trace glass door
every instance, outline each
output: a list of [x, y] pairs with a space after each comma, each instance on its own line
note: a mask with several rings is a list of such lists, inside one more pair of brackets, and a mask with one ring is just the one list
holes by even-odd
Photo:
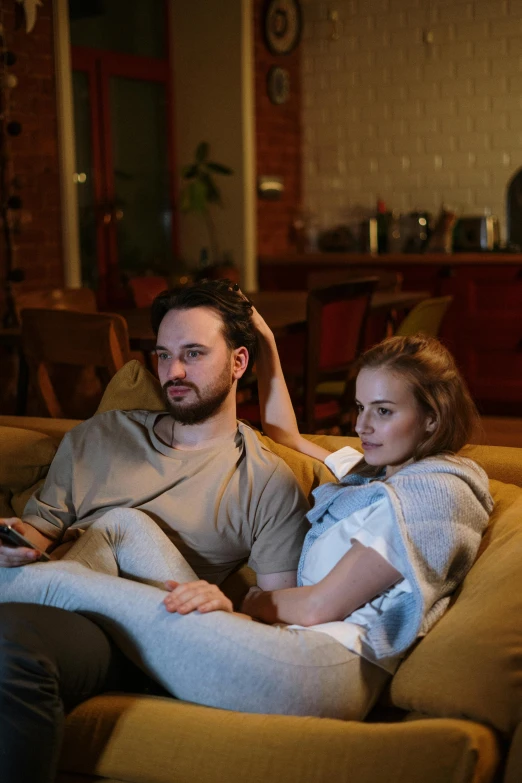
[[[165, 35], [165, 17], [159, 26], [156, 19], [162, 16], [163, 3], [146, 4], [136, 0], [132, 3], [111, 2], [98, 16], [75, 19], [71, 4], [71, 28], [76, 156], [82, 273], [83, 283], [97, 289], [100, 307], [123, 307], [130, 304], [127, 281], [131, 277], [150, 274], [164, 275], [170, 272], [175, 246], [175, 234], [172, 217], [173, 163], [168, 60], [160, 44]], [[116, 25], [118, 5], [127, 28], [127, 36]], [[137, 34], [135, 27], [139, 22], [147, 32], [145, 39]], [[117, 51], [101, 48], [110, 40]], [[140, 6], [134, 15], [130, 12], [135, 6]]]

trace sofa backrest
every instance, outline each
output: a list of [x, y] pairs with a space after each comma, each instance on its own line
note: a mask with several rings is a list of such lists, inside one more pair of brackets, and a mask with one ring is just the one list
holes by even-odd
[[[131, 360], [112, 379], [106, 389], [98, 409], [97, 414], [114, 409], [129, 410], [135, 409], [164, 410], [164, 405], [160, 384], [137, 360]], [[461, 452], [475, 460], [487, 471], [489, 478], [522, 486], [522, 449], [504, 447], [468, 445]], [[298, 453], [274, 442], [259, 432], [258, 437], [289, 464], [306, 495], [320, 483], [332, 480], [332, 475], [322, 462]], [[64, 433], [78, 422], [47, 419], [34, 420], [17, 417], [0, 417], [0, 423], [18, 427], [36, 429], [48, 435], [53, 444], [57, 445]], [[328, 449], [334, 450], [346, 445], [359, 449], [359, 439], [320, 435], [312, 435], [307, 437]], [[4, 476], [1, 465], [9, 463], [10, 441], [6, 440], [7, 453], [3, 459], [4, 450], [0, 441], [0, 487], [4, 487], [4, 497], [10, 495], [8, 490], [12, 477]], [[13, 484], [17, 512], [21, 502], [16, 496], [27, 474], [20, 472], [20, 479]], [[45, 473], [45, 465], [40, 463], [38, 478], [42, 478]], [[16, 452], [20, 455], [24, 454], [21, 445]], [[21, 457], [21, 468], [26, 467]]]
[[[451, 608], [401, 665], [393, 680], [391, 694], [396, 706], [436, 716], [465, 717], [487, 723], [507, 734], [511, 733], [522, 718], [522, 449], [476, 446], [467, 446], [462, 452], [480, 463], [488, 473], [496, 506], [482, 543], [478, 558], [453, 601]], [[0, 426], [0, 510], [4, 514], [12, 507], [19, 516], [36, 480], [42, 481], [55, 451], [56, 427], [48, 435]], [[159, 383], [136, 361], [127, 364], [109, 383], [99, 410], [145, 408], [160, 411], [163, 407]], [[276, 444], [259, 433], [260, 438], [288, 463], [307, 495], [318, 484], [333, 479], [323, 463]], [[358, 439], [324, 436], [308, 436], [332, 451], [344, 445], [357, 447]]]
[[481, 545], [478, 558], [457, 593], [450, 608], [432, 630], [413, 650], [400, 667], [392, 682], [391, 695], [395, 704], [401, 708], [441, 717], [465, 717], [489, 724], [509, 736], [522, 720], [522, 491], [520, 487], [492, 480], [490, 486], [496, 505]]

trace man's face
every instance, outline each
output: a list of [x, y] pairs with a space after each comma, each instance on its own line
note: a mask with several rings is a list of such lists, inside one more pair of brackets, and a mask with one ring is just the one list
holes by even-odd
[[206, 307], [200, 307], [187, 310], [170, 310], [161, 321], [157, 339], [158, 373], [168, 410], [175, 420], [183, 424], [195, 424], [204, 421], [221, 408], [227, 399], [235, 393], [232, 389], [235, 378], [235, 353], [228, 348], [223, 333], [223, 323], [218, 313]]

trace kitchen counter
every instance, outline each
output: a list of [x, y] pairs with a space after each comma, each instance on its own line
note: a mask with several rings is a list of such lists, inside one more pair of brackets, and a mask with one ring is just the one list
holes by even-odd
[[284, 264], [294, 265], [323, 264], [334, 267], [347, 265], [394, 266], [398, 264], [413, 265], [456, 265], [485, 264], [522, 265], [522, 254], [493, 252], [457, 253], [387, 254], [320, 252], [287, 254], [273, 257], [261, 256], [258, 260], [260, 266], [270, 266]]
[[271, 258], [259, 258], [259, 281], [261, 290], [281, 290], [308, 289], [308, 274], [320, 277], [320, 272], [363, 270], [369, 273], [387, 270], [400, 273], [403, 288], [412, 291], [429, 291], [432, 296], [452, 295], [453, 299], [442, 326], [440, 337], [453, 353], [482, 412], [494, 415], [519, 415], [522, 402], [522, 254], [478, 252], [474, 253], [389, 254], [327, 253], [288, 254]]

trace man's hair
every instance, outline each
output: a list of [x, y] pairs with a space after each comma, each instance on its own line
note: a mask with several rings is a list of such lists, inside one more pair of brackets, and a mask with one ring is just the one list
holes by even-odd
[[228, 279], [223, 280], [203, 280], [192, 285], [163, 292], [154, 299], [151, 308], [151, 322], [154, 333], [157, 336], [160, 325], [166, 314], [172, 310], [188, 310], [203, 307], [213, 310], [220, 315], [223, 325], [223, 334], [227, 345], [230, 350], [245, 346], [249, 354], [248, 371], [255, 361], [256, 335], [251, 319], [252, 305], [238, 290], [234, 290], [234, 284]]
[[404, 379], [409, 385], [417, 402], [423, 411], [434, 416], [436, 423], [435, 429], [417, 448], [413, 456], [416, 460], [442, 453], [456, 453], [468, 442], [474, 428], [479, 422], [477, 410], [463, 379], [450, 352], [435, 338], [419, 334], [411, 337], [391, 337], [369, 349], [362, 355], [358, 363], [358, 369], [385, 369]]

